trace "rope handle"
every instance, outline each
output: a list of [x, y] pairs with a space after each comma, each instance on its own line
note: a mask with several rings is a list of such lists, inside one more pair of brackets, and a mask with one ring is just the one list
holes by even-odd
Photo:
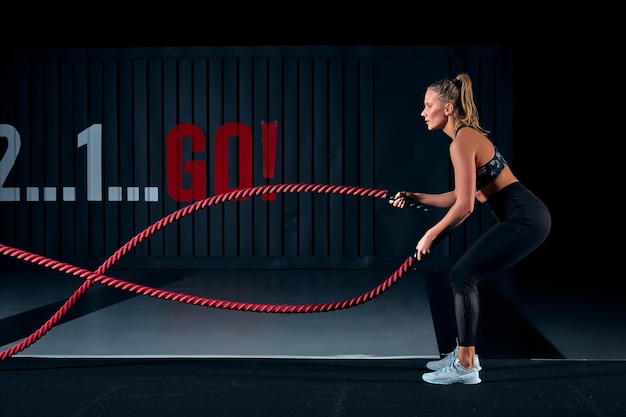
[[[405, 204], [410, 208], [414, 208], [429, 214], [433, 211], [432, 207], [408, 198], [402, 195], [399, 199], [405, 201]], [[392, 193], [387, 193], [386, 199], [390, 202], [396, 201], [396, 196], [397, 192]]]

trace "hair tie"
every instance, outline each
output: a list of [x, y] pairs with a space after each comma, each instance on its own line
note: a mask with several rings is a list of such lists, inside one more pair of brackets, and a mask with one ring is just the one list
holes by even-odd
[[461, 80], [457, 79], [459, 78], [453, 78], [455, 79], [451, 80], [452, 83], [459, 88], [461, 88], [461, 84], [462, 84]]

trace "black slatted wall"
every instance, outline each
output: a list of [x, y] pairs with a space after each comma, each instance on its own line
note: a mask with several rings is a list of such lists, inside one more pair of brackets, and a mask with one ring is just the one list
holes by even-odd
[[[187, 206], [220, 193], [273, 184], [330, 184], [389, 190], [445, 191], [452, 186], [452, 173], [447, 152], [448, 140], [441, 132], [428, 132], [420, 115], [426, 85], [464, 70], [473, 77], [482, 124], [493, 132], [491, 136], [508, 159], [512, 161], [512, 73], [510, 48], [493, 46], [253, 46], [249, 47], [220, 47], [8, 50], [0, 65], [0, 243], [57, 259], [97, 266], [143, 230]], [[378, 259], [402, 260], [409, 255], [421, 232], [444, 213], [426, 214], [391, 208], [382, 199], [327, 193], [292, 193], [261, 195], [215, 204], [184, 216], [153, 233], [124, 256], [125, 265], [146, 267], [203, 265], [220, 266], [304, 265], [309, 266], [370, 265]], [[485, 210], [480, 210], [436, 249], [432, 256], [455, 256], [493, 220]]]

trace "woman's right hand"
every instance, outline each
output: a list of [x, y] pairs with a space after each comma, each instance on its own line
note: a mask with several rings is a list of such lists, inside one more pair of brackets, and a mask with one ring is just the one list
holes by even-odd
[[394, 195], [392, 199], [389, 200], [389, 204], [393, 205], [394, 207], [403, 208], [407, 207], [409, 203], [406, 191], [399, 191]]

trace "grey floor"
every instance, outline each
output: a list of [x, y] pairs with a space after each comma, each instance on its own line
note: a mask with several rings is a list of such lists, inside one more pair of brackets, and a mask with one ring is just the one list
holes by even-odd
[[[14, 356], [51, 357], [248, 357], [275, 358], [414, 358], [439, 356], [425, 284], [414, 271], [410, 271], [380, 295], [368, 301], [349, 308], [317, 313], [273, 313], [251, 312], [200, 306], [143, 295], [108, 287], [97, 283], [91, 286], [67, 314], [75, 308], [82, 309], [81, 314], [55, 326], [36, 342]], [[114, 277], [175, 292], [210, 298], [251, 303], [282, 304], [316, 304], [347, 300], [369, 292], [388, 278], [395, 271], [363, 270], [222, 270], [213, 271], [191, 270], [170, 270], [166, 271], [117, 271], [107, 274]], [[5, 322], [15, 322], [28, 315], [30, 322], [46, 323], [50, 310], [40, 308], [67, 300], [82, 283], [82, 279], [58, 271], [2, 272], [0, 283], [0, 319]], [[6, 350], [24, 338], [3, 345], [0, 350]]]
[[[64, 358], [133, 357], [150, 358], [186, 357], [195, 358], [373, 358], [377, 359], [434, 358], [447, 347], [439, 346], [427, 281], [430, 272], [411, 269], [379, 296], [350, 308], [318, 313], [261, 313], [201, 306], [148, 296], [96, 283], [64, 314], [62, 320], [32, 344], [12, 356]], [[552, 272], [532, 272], [532, 278], [517, 273], [493, 281], [500, 297], [567, 360], [622, 360], [626, 358], [626, 303], [610, 294], [596, 294], [588, 288], [571, 286], [569, 291], [537, 283], [554, 281]], [[174, 292], [216, 299], [252, 303], [281, 304], [316, 304], [347, 300], [368, 293], [390, 277], [396, 271], [372, 270], [277, 269], [271, 270], [175, 270], [113, 270], [106, 274], [116, 278]], [[32, 271], [1, 271], [0, 279], [0, 352], [17, 345], [43, 325], [82, 284], [83, 279], [58, 271], [40, 269]], [[442, 273], [436, 280], [446, 280]]]

